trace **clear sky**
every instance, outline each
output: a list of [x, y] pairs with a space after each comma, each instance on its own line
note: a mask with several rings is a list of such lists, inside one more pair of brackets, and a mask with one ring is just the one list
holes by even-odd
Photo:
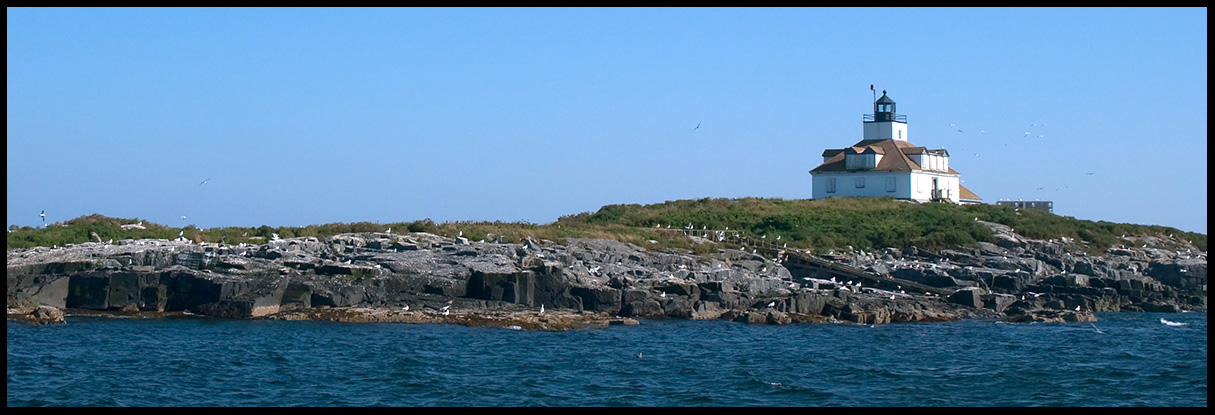
[[986, 200], [1053, 200], [1056, 213], [1083, 219], [1166, 226], [1207, 233], [1207, 8], [666, 8], [142, 9], [8, 8], [7, 13], [7, 217], [9, 224], [38, 226], [43, 209], [49, 223], [91, 214], [148, 220], [173, 226], [300, 226], [335, 222], [462, 221], [551, 222], [564, 215], [597, 210], [603, 205], [717, 197], [811, 198], [811, 169], [821, 163], [823, 149], [848, 147], [861, 139], [863, 114], [873, 113], [871, 83], [895, 100], [915, 145], [947, 149], [964, 185]]

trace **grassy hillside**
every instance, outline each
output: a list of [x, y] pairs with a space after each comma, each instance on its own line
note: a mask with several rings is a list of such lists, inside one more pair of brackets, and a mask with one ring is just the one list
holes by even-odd
[[885, 198], [836, 198], [824, 200], [790, 200], [757, 198], [725, 199], [704, 198], [647, 205], [607, 205], [595, 212], [565, 216], [550, 224], [495, 222], [450, 222], [438, 224], [428, 220], [382, 224], [366, 222], [284, 227], [174, 228], [144, 221], [145, 229], [122, 229], [119, 225], [140, 222], [136, 219], [111, 218], [96, 214], [67, 221], [64, 225], [38, 229], [26, 227], [8, 232], [8, 249], [96, 241], [90, 234], [95, 231], [102, 240], [141, 238], [175, 239], [181, 231], [186, 238], [198, 241], [233, 243], [259, 243], [276, 233], [283, 238], [305, 236], [324, 237], [347, 232], [383, 232], [390, 228], [395, 231], [426, 232], [447, 236], [461, 235], [474, 241], [499, 237], [514, 243], [526, 238], [556, 240], [574, 237], [614, 239], [648, 247], [681, 248], [702, 252], [718, 249], [711, 244], [697, 244], [680, 235], [662, 231], [668, 226], [678, 230], [690, 224], [696, 228], [737, 230], [753, 238], [780, 236], [791, 247], [814, 250], [847, 248], [867, 249], [913, 245], [927, 250], [953, 246], [975, 246], [979, 241], [994, 242], [991, 232], [974, 219], [1006, 224], [1025, 237], [1040, 239], [1067, 237], [1089, 242], [1091, 252], [1098, 253], [1120, 242], [1120, 236], [1166, 236], [1171, 234], [1192, 241], [1199, 249], [1206, 250], [1206, 235], [1182, 231], [1169, 227], [1080, 220], [1037, 211], [990, 205], [917, 204]]

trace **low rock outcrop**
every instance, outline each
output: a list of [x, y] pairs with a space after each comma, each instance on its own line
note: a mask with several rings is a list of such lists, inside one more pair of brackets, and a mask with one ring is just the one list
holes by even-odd
[[330, 237], [278, 239], [261, 245], [231, 245], [161, 240], [121, 241], [8, 251], [8, 300], [10, 319], [39, 308], [116, 312], [187, 313], [226, 318], [317, 319], [348, 321], [446, 322], [528, 328], [555, 328], [623, 324], [638, 318], [726, 319], [758, 324], [788, 324], [796, 322], [845, 322], [868, 324], [988, 317], [1020, 321], [1083, 321], [1095, 311], [1157, 311], [1206, 310], [1206, 254], [1176, 241], [1131, 241], [1099, 257], [1088, 256], [1074, 240], [1028, 240], [997, 224], [991, 224], [998, 243], [932, 252], [915, 249], [852, 253], [828, 257], [840, 267], [812, 267], [787, 261], [794, 251], [724, 249], [705, 255], [655, 250], [609, 240], [571, 239], [561, 243], [528, 240], [521, 244], [471, 241], [428, 234], [356, 233]]

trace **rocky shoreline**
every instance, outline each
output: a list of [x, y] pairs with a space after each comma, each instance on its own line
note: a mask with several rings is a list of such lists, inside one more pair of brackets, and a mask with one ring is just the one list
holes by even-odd
[[1043, 241], [1024, 238], [1002, 224], [986, 223], [995, 232], [997, 243], [931, 252], [914, 248], [818, 255], [745, 241], [705, 254], [652, 249], [609, 240], [571, 239], [561, 243], [528, 240], [523, 243], [478, 242], [423, 233], [356, 233], [330, 237], [277, 239], [258, 245], [232, 245], [161, 240], [131, 240], [8, 251], [8, 313], [10, 321], [61, 323], [65, 314], [151, 318], [187, 315], [212, 317], [359, 322], [435, 323], [555, 330], [637, 323], [638, 318], [724, 319], [754, 324], [829, 323], [875, 324], [989, 318], [1020, 322], [1094, 321], [1094, 311], [1206, 311], [1206, 254], [1182, 240], [1150, 237], [1130, 238], [1100, 256], [1086, 256], [1084, 244], [1068, 239]]

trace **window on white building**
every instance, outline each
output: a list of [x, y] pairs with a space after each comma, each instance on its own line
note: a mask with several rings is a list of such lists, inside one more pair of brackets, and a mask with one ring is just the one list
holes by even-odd
[[855, 183], [855, 187], [858, 188], [864, 188], [865, 186], [865, 178], [863, 177], [857, 177]]

